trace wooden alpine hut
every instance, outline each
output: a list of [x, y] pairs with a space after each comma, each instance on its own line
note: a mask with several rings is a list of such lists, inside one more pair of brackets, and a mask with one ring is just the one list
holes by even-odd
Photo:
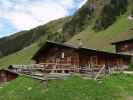
[[59, 43], [48, 41], [47, 41], [45, 45], [41, 47], [39, 51], [34, 55], [32, 59], [36, 61], [37, 64], [41, 64], [45, 66], [45, 70], [48, 72], [66, 73], [73, 72], [82, 72], [83, 69], [88, 69], [97, 68], [99, 69], [103, 67], [104, 66], [107, 68], [119, 68], [117, 67], [124, 69], [128, 68], [128, 64], [130, 63], [131, 57], [130, 55], [122, 54], [112, 53], [96, 50], [97, 49], [84, 48], [80, 46], [74, 46], [66, 44]]

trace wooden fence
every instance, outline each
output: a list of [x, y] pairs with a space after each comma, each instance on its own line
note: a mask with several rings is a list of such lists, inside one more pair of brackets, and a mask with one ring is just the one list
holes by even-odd
[[[40, 75], [40, 77], [42, 75], [43, 77], [42, 73], [63, 73], [61, 74], [70, 73], [75, 73], [90, 74], [92, 75], [94, 79], [97, 79], [101, 74], [110, 73], [115, 70], [121, 70], [123, 69], [120, 69], [124, 67], [120, 67], [116, 66], [111, 68], [111, 67], [104, 65], [93, 65], [89, 64], [88, 66], [78, 66], [69, 64], [65, 64], [49, 63], [41, 63], [39, 64], [23, 65], [13, 65], [9, 66], [9, 70], [19, 73], [30, 75], [34, 75], [35, 77], [35, 75], [39, 76]], [[39, 74], [41, 73], [41, 75]]]

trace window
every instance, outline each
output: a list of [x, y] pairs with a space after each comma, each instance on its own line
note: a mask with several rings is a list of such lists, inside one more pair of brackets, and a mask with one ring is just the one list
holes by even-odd
[[64, 58], [65, 54], [64, 56], [64, 52], [62, 52], [61, 57], [62, 58]]
[[126, 44], [122, 46], [121, 49], [123, 51], [128, 51], [128, 45]]
[[71, 64], [71, 57], [67, 57], [67, 63]]

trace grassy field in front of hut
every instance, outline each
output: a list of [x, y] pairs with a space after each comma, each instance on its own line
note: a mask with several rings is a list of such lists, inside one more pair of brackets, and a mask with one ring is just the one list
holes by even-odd
[[0, 100], [133, 100], [133, 80], [133, 76], [129, 75], [117, 74], [119, 75], [115, 75], [109, 76], [105, 79], [104, 78], [102, 83], [99, 83], [93, 80], [85, 80], [78, 77], [77, 76], [66, 79], [67, 80], [50, 81], [48, 85], [48, 86], [47, 90], [40, 81], [34, 80], [30, 78], [24, 77], [20, 77], [15, 80], [8, 83], [2, 87], [0, 89]]

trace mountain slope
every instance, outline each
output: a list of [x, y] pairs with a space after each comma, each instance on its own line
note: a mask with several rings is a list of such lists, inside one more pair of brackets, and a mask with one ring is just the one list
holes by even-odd
[[73, 36], [79, 33], [80, 32], [84, 31], [85, 29], [89, 27], [90, 28], [96, 32], [98, 32], [106, 29], [115, 22], [118, 18], [118, 17], [123, 15], [125, 13], [130, 11], [129, 7], [133, 5], [133, 1], [131, 0], [88, 0], [85, 5], [78, 10], [72, 17], [63, 27], [63, 31], [64, 35], [70, 39]]
[[28, 64], [33, 63], [31, 60], [32, 56], [36, 53], [39, 48], [38, 44], [34, 43], [36, 44], [32, 44], [31, 46], [27, 47], [26, 48], [19, 51], [10, 55], [4, 57], [0, 59], [0, 67], [3, 68], [9, 66], [7, 65], [16, 64]]
[[133, 28], [133, 22], [129, 21], [127, 17], [128, 17], [127, 14], [124, 15], [118, 18], [118, 20], [112, 25], [108, 28], [102, 31], [98, 32], [96, 32], [89, 28], [87, 28], [79, 34], [74, 36], [69, 42], [73, 44], [79, 45], [78, 44], [78, 39], [80, 38], [82, 41], [85, 47], [94, 48], [105, 51], [114, 52], [115, 49], [114, 48], [111, 44], [112, 42], [122, 40], [127, 39], [132, 37], [133, 39], [133, 30], [129, 30], [132, 28]]
[[[128, 19], [128, 15], [132, 16], [133, 8], [133, 1], [131, 0], [127, 0], [128, 4], [127, 4], [123, 6], [123, 2], [121, 5], [120, 0], [119, 1], [119, 6], [113, 3], [112, 5], [111, 1], [114, 2], [114, 0], [88, 0], [88, 2], [75, 13], [74, 16], [64, 18], [54, 21], [51, 22], [47, 24], [28, 31], [29, 32], [25, 31], [19, 34], [16, 34], [7, 38], [6, 42], [4, 43], [0, 41], [0, 52], [3, 48], [3, 51], [8, 51], [8, 53], [6, 52], [3, 54], [5, 55], [11, 54], [1, 59], [0, 58], [0, 62], [1, 66], [5, 65], [22, 63], [26, 63], [30, 62], [31, 58], [38, 49], [39, 48], [45, 43], [46, 39], [63, 42], [66, 40], [66, 42], [78, 45], [79, 39], [81, 39], [84, 47], [94, 48], [97, 49], [112, 52], [114, 52], [114, 47], [109, 43], [116, 41], [133, 37], [133, 30], [129, 31], [133, 26], [133, 21]], [[103, 10], [106, 5], [110, 5], [110, 3], [113, 7], [114, 5], [118, 7], [119, 8], [120, 6], [120, 8], [117, 13], [119, 15], [113, 14], [107, 13], [107, 12]], [[114, 20], [105, 27], [104, 26], [104, 21], [108, 19], [110, 20], [111, 19], [107, 17], [115, 17], [115, 20]], [[95, 29], [94, 27], [97, 23], [98, 18], [100, 21], [100, 23], [103, 23], [103, 25], [100, 25], [100, 30]], [[103, 21], [103, 18], [101, 19], [102, 14], [103, 15], [107, 15], [106, 16]], [[16, 55], [16, 53], [12, 54], [11, 53], [15, 52], [18, 51]], [[25, 47], [29, 45], [32, 45], [26, 48]], [[25, 39], [25, 36], [29, 38]], [[10, 47], [10, 50], [6, 49]], [[16, 59], [19, 58], [20, 60]], [[91, 1], [96, 1], [94, 2]], [[21, 42], [19, 41], [22, 40]], [[27, 52], [32, 52], [30, 53]]]
[[75, 35], [89, 28], [97, 33], [98, 30], [98, 32], [104, 30], [116, 22], [118, 17], [123, 15], [124, 13], [129, 11], [128, 7], [133, 5], [133, 1], [131, 0], [89, 0], [73, 15], [74, 16], [62, 18], [48, 23], [44, 25], [39, 26], [30, 30], [24, 31], [19, 32], [13, 35], [0, 39], [0, 57], [6, 56], [10, 54], [18, 51], [38, 41], [43, 42], [40, 44], [43, 44], [44, 40], [48, 39], [50, 40], [62, 42], [67, 41], [73, 37]]
[[48, 23], [44, 25], [42, 25], [30, 30], [24, 31], [19, 32], [7, 37], [1, 38], [0, 41], [0, 57], [8, 55], [24, 48], [30, 45], [35, 42], [37, 42], [40, 38], [44, 37], [52, 40], [56, 40], [61, 41], [63, 40], [62, 35], [60, 32], [62, 28], [62, 27], [64, 24], [69, 18], [70, 17], [64, 17], [66, 18], [62, 18]]
[[[115, 52], [114, 46], [113, 46], [110, 44], [111, 42], [120, 40], [133, 37], [133, 31], [129, 31], [129, 29], [133, 27], [133, 23], [129, 20], [127, 18], [127, 14], [121, 16], [114, 24], [107, 29], [103, 31], [99, 32], [96, 32], [88, 28], [82, 32], [76, 35], [70, 40], [67, 42], [73, 44], [78, 45], [78, 39], [80, 38], [82, 41], [84, 45], [84, 47], [93, 48], [94, 48], [105, 51], [111, 52]], [[31, 58], [38, 49], [40, 48], [38, 44], [40, 43], [38, 42], [20, 51], [5, 57], [1, 59], [0, 60], [0, 65], [2, 66], [6, 66], [10, 64], [16, 64], [29, 63], [31, 62]]]
[[[65, 24], [64, 26], [67, 25], [69, 26], [68, 27], [64, 27], [64, 34], [69, 34], [66, 32], [72, 32], [72, 36], [74, 36], [67, 42], [73, 44], [78, 45], [79, 39], [81, 39], [83, 43], [83, 46], [86, 47], [93, 48], [106, 51], [114, 52], [115, 49], [114, 48], [110, 43], [112, 42], [130, 38], [133, 37], [133, 31], [132, 29], [129, 33], [128, 31], [133, 28], [133, 20], [129, 20], [128, 18], [129, 16], [133, 16], [132, 14], [133, 8], [133, 1], [131, 0], [122, 0], [124, 1], [118, 0], [88, 0], [88, 2], [78, 11], [75, 14], [70, 21]], [[90, 10], [92, 5], [94, 6], [94, 7], [91, 13], [89, 14], [84, 11], [84, 8]], [[71, 28], [69, 25], [67, 24], [73, 24], [73, 26]], [[83, 30], [82, 28], [81, 30], [82, 26], [85, 26]], [[80, 31], [75, 30], [77, 29], [81, 29], [80, 30]], [[75, 22], [73, 21], [76, 20]], [[90, 22], [89, 24], [87, 23]], [[78, 23], [78, 27], [77, 25]], [[88, 7], [90, 8], [87, 8]], [[85, 16], [82, 16], [83, 15]], [[90, 19], [87, 19], [88, 18]], [[83, 24], [80, 24], [81, 23]]]

